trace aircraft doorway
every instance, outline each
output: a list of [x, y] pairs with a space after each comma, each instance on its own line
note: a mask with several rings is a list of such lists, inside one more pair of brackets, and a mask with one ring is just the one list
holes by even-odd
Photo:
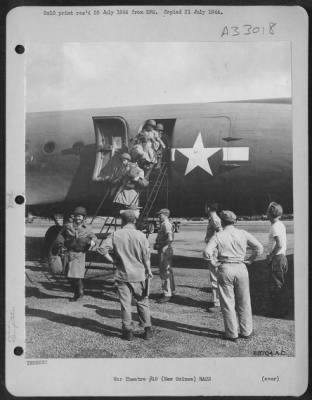
[[92, 180], [97, 181], [101, 181], [106, 176], [111, 176], [119, 164], [119, 160], [120, 154], [128, 151], [128, 131], [126, 121], [120, 117], [93, 117], [96, 140], [96, 157]]

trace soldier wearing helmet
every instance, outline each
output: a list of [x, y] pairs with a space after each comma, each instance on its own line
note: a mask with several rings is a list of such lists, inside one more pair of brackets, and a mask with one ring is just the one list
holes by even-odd
[[155, 130], [157, 131], [161, 139], [164, 144], [165, 148], [169, 148], [169, 140], [168, 136], [165, 131], [164, 126], [162, 123], [157, 123]]
[[89, 227], [85, 223], [85, 219], [87, 214], [86, 207], [78, 206], [73, 211], [71, 220], [66, 223], [61, 230], [58, 235], [52, 250], [54, 253], [61, 249], [64, 249], [64, 258], [65, 270], [69, 279], [74, 292], [73, 301], [76, 301], [83, 296], [83, 280], [85, 273], [85, 268], [86, 252], [91, 248], [95, 246], [97, 239]]
[[131, 161], [131, 157], [130, 154], [126, 153], [122, 153], [124, 154], [121, 154], [120, 159], [122, 162], [126, 161], [130, 162]]
[[157, 125], [155, 120], [151, 119], [146, 121], [145, 121], [143, 129], [146, 129], [147, 131], [151, 131], [155, 129]]
[[[162, 163], [163, 158], [167, 148], [168, 148], [168, 141], [166, 136], [164, 132], [164, 125], [161, 123], [157, 123], [155, 129], [155, 138], [156, 144], [155, 149], [157, 152], [157, 167], [160, 168]], [[167, 145], [166, 143], [167, 140]]]
[[123, 153], [120, 157], [121, 163], [122, 161], [122, 166], [118, 174], [111, 182], [117, 185], [115, 195], [113, 199], [117, 214], [119, 214], [120, 209], [128, 208], [130, 205], [137, 206], [138, 204], [139, 196], [138, 189], [143, 181], [145, 183], [144, 176], [144, 171], [135, 163], [131, 163], [131, 156], [127, 153]]
[[139, 165], [143, 166], [147, 170], [153, 167], [153, 164], [157, 163], [157, 156], [155, 148], [157, 145], [157, 141], [155, 137], [159, 134], [155, 131], [156, 125], [156, 121], [151, 119], [144, 122], [142, 130], [139, 132], [134, 141], [134, 148]]

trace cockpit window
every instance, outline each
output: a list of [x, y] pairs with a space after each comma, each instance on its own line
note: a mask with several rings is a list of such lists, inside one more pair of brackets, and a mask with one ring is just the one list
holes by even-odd
[[45, 143], [43, 147], [44, 152], [49, 154], [54, 152], [56, 146], [55, 142], [51, 141], [46, 143]]

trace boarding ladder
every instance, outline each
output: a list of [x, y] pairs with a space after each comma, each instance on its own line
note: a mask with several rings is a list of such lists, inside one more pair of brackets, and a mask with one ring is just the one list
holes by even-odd
[[[142, 231], [147, 224], [148, 227], [148, 219], [154, 205], [156, 201], [160, 191], [166, 181], [167, 177], [168, 166], [166, 162], [162, 163], [159, 171], [155, 180], [151, 186], [151, 190], [147, 194], [147, 198], [143, 208], [138, 219], [137, 224], [137, 228]], [[147, 229], [146, 235], [148, 237], [150, 233], [150, 229]]]
[[[161, 166], [155, 180], [149, 184], [151, 188], [147, 193], [147, 198], [143, 208], [138, 219], [137, 224], [138, 229], [143, 230], [145, 224], [156, 201], [160, 190], [163, 186], [166, 180], [168, 167], [165, 161]], [[105, 219], [101, 229], [98, 235], [103, 235], [104, 238], [107, 237], [111, 229], [114, 228], [116, 231], [117, 221], [116, 216], [107, 216]], [[95, 213], [90, 223], [91, 226], [100, 211], [105, 201], [113, 192], [108, 188]], [[120, 170], [116, 170], [114, 176], [117, 176]], [[101, 242], [102, 244], [103, 238]]]
[[[159, 171], [155, 179], [151, 185], [151, 190], [147, 194], [147, 198], [141, 213], [139, 217], [136, 225], [139, 230], [143, 230], [147, 224], [149, 215], [151, 211], [161, 189], [166, 180], [167, 176], [168, 167], [167, 163], [162, 163]], [[108, 236], [112, 227], [116, 230], [117, 226], [117, 220], [115, 216], [107, 216], [105, 219], [101, 229], [98, 236], [103, 236], [99, 244], [99, 248], [103, 242]], [[108, 197], [111, 192], [107, 190], [96, 211], [91, 221], [91, 225], [97, 216], [104, 202]], [[88, 271], [92, 264], [92, 260], [86, 268], [85, 277]], [[146, 233], [147, 239], [150, 233], [150, 229], [147, 229]]]

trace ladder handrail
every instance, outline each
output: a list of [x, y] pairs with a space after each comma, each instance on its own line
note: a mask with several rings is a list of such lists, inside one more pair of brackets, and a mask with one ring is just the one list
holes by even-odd
[[[164, 180], [166, 176], [167, 170], [168, 168], [167, 163], [163, 163], [157, 176], [154, 182], [151, 190], [148, 196], [144, 207], [138, 219], [137, 224], [138, 228], [140, 226], [145, 218], [147, 218], [157, 198], [159, 191], [161, 188]], [[115, 224], [115, 231], [116, 229], [116, 225], [117, 219], [114, 215], [113, 217], [107, 216], [105, 219], [99, 234], [100, 235], [103, 231], [106, 225], [107, 227], [104, 236], [101, 240], [98, 246], [101, 246], [103, 242], [107, 236], [112, 225]], [[104, 196], [101, 202], [96, 211], [91, 223], [92, 224], [97, 215], [97, 214], [101, 207], [107, 197], [108, 190]], [[86, 268], [85, 277], [92, 264], [92, 260]], [[130, 205], [136, 201], [140, 194], [138, 191], [138, 194], [133, 200]], [[108, 222], [110, 217], [112, 219]]]
[[142, 211], [138, 220], [137, 225], [140, 226], [145, 218], [147, 218], [157, 198], [159, 191], [162, 186], [163, 180], [165, 179], [167, 170], [167, 165], [168, 164], [164, 163], [161, 168], [158, 175], [147, 198], [145, 205]]
[[[98, 206], [94, 214], [90, 223], [91, 226], [97, 216], [103, 205], [108, 196], [112, 193], [112, 190], [113, 188], [110, 183], [107, 184], [108, 188]], [[117, 177], [121, 171], [123, 167], [122, 164], [119, 168], [115, 168], [111, 177], [113, 179]]]

